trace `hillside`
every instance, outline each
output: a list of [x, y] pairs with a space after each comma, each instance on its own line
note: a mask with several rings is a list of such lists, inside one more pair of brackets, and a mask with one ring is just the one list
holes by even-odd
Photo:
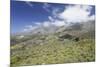
[[90, 62], [95, 61], [95, 21], [88, 21], [90, 22], [74, 23], [73, 23], [68, 26], [57, 27], [51, 26], [47, 28], [43, 27], [32, 30], [28, 32], [26, 32], [26, 34], [21, 33], [13, 36], [11, 36], [11, 66], [13, 67], [18, 66], [29, 65], [46, 64], [51, 64], [68, 63], [85, 62]]

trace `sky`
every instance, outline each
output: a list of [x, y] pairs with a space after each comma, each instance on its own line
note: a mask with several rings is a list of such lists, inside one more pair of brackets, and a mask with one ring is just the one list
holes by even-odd
[[31, 2], [11, 0], [11, 14], [10, 12], [11, 16], [11, 33], [14, 33], [28, 31], [34, 29], [42, 25], [42, 26], [47, 27], [49, 27], [51, 25], [60, 26], [67, 25], [71, 23], [82, 22], [86, 22], [91, 20], [95, 20], [95, 6], [91, 5], [85, 5], [69, 4], [62, 4], [52, 3], [48, 3], [44, 2], [46, 3], [36, 2]]

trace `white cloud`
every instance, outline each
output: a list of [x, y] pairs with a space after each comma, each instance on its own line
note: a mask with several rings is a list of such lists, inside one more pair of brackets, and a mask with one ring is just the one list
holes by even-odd
[[65, 10], [63, 11], [65, 12], [59, 13], [58, 17], [59, 15], [59, 18], [63, 19], [68, 22], [80, 22], [84, 21], [85, 22], [90, 20], [91, 19], [91, 20], [95, 18], [91, 18], [91, 15], [90, 17], [89, 15], [92, 7], [90, 6], [85, 6], [79, 5], [75, 5], [73, 6], [67, 6]]
[[36, 23], [32, 23], [35, 24], [37, 26], [41, 25], [41, 23], [39, 22], [34, 22]]
[[49, 27], [51, 23], [50, 21], [46, 21], [42, 23], [44, 27]]
[[80, 7], [85, 10], [87, 11], [91, 11], [92, 7], [90, 6], [85, 5], [83, 6], [81, 5]]
[[53, 22], [55, 19], [50, 16], [48, 16], [49, 20]]
[[60, 26], [58, 27], [63, 26], [66, 24], [64, 21], [56, 20], [54, 21], [46, 21], [40, 24], [43, 25], [45, 27], [50, 27], [50, 25], [56, 26]]
[[95, 15], [91, 15], [93, 16], [90, 16], [89, 20], [95, 20]]
[[53, 9], [52, 13], [54, 17], [58, 17], [58, 11], [59, 13], [60, 9], [56, 8], [54, 9]]
[[33, 30], [37, 28], [37, 26], [28, 25], [27, 24], [23, 30], [24, 31], [28, 31]]
[[32, 28], [34, 26], [30, 25], [26, 25], [28, 26], [25, 26], [25, 28]]
[[[66, 6], [65, 10], [63, 12], [59, 13], [60, 9], [58, 9], [58, 8], [53, 10], [52, 12], [53, 16], [48, 16], [48, 19], [50, 20], [41, 22], [36, 22], [35, 23], [34, 22], [35, 26], [29, 25], [25, 27], [24, 31], [27, 31], [35, 29], [41, 26], [48, 27], [50, 27], [50, 25], [59, 26], [59, 27], [62, 26], [66, 25], [66, 26], [70, 24], [70, 21], [72, 23], [81, 22], [85, 22], [91, 20], [95, 20], [95, 15], [89, 16], [92, 8], [91, 6], [87, 6], [77, 5], [73, 5], [75, 6], [69, 5], [71, 6]], [[45, 4], [44, 7], [44, 9], [48, 9], [49, 5], [48, 7], [48, 4]], [[60, 19], [55, 19], [58, 18]], [[60, 20], [61, 19], [63, 20]]]
[[31, 7], [33, 7], [33, 4], [30, 2], [26, 1], [26, 4], [30, 6]]
[[50, 12], [49, 8], [50, 6], [50, 4], [46, 3], [44, 3], [43, 8], [48, 12]]
[[56, 20], [56, 21], [52, 23], [53, 25], [58, 26], [64, 26], [66, 24], [65, 21]]
[[31, 7], [35, 6], [31, 3], [33, 1], [23, 0], [13, 0], [16, 1], [25, 1], [25, 3]]
[[29, 30], [25, 28], [26, 29], [23, 29], [24, 32]]

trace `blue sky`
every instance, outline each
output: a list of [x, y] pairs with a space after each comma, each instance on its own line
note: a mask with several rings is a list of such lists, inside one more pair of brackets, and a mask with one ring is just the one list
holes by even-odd
[[[53, 24], [57, 26], [57, 25], [59, 26], [64, 25], [66, 21], [69, 22], [79, 22], [89, 20], [94, 20], [95, 12], [95, 7], [93, 6], [87, 6], [87, 4], [84, 8], [84, 5], [80, 5], [64, 4], [46, 3], [32, 2], [18, 1], [12, 0], [11, 3], [11, 33], [21, 32], [27, 30], [32, 29], [30, 28], [34, 29], [37, 25], [38, 26], [42, 24], [44, 24], [44, 26], [47, 26], [52, 23]], [[77, 14], [78, 13], [82, 13], [83, 17], [79, 18], [75, 18], [77, 17], [80, 17], [80, 14]], [[76, 13], [75, 15], [75, 11], [73, 14], [73, 9], [74, 11], [75, 9]], [[79, 12], [77, 12], [78, 9]], [[72, 19], [73, 18], [75, 19]], [[79, 21], [76, 21], [77, 20]]]

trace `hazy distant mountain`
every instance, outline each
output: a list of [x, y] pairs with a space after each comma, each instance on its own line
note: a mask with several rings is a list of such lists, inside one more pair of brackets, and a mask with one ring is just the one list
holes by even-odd
[[58, 27], [58, 26], [51, 25], [47, 27], [41, 26], [33, 30], [26, 32], [22, 32], [15, 35], [11, 35], [11, 44], [15, 44], [18, 43], [31, 41], [33, 39], [34, 41], [34, 38], [37, 38], [37, 40], [40, 40], [38, 38], [44, 36], [44, 38], [48, 37], [50, 35], [55, 35], [57, 37], [61, 36], [64, 37], [68, 35], [76, 37], [86, 38], [91, 37], [95, 37], [95, 21], [87, 21], [89, 22], [85, 22], [77, 23], [79, 22], [75, 23], [71, 23], [70, 25], [66, 25]]

